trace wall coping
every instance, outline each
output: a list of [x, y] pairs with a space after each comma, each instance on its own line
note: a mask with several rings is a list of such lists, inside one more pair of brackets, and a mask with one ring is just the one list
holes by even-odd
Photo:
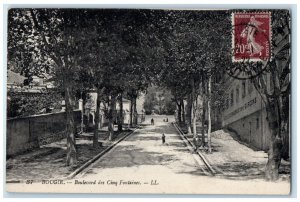
[[[61, 114], [65, 113], [65, 111], [61, 112], [48, 113], [40, 114], [32, 115], [21, 117], [15, 117], [7, 119], [7, 121], [10, 121], [20, 119], [29, 119], [39, 117], [48, 116], [52, 115]], [[72, 111], [74, 112], [81, 112], [81, 110], [77, 109], [75, 110]]]

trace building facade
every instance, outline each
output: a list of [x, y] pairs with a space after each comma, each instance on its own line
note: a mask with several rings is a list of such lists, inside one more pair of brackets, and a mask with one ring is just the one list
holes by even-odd
[[[85, 114], [85, 115], [87, 118], [87, 123], [89, 127], [93, 127], [95, 125], [96, 107], [97, 97], [97, 93], [95, 92], [91, 92], [89, 93], [90, 97], [88, 103], [87, 101], [84, 108]], [[129, 124], [130, 116], [130, 101], [126, 99], [123, 98], [123, 124]], [[103, 103], [101, 101], [100, 105], [99, 116], [99, 128], [101, 128], [107, 126], [108, 122], [108, 120], [105, 116], [104, 110], [106, 109]], [[119, 113], [120, 109], [119, 102], [117, 102], [116, 105], [117, 114]], [[116, 119], [118, 118], [117, 116]]]
[[259, 94], [255, 88], [251, 80], [241, 80], [235, 79], [228, 77], [226, 81], [226, 100], [225, 109], [222, 114], [222, 126], [236, 133], [242, 142], [244, 142], [253, 147], [260, 150], [268, 151], [271, 135], [271, 131], [268, 124], [267, 118], [267, 114], [265, 105]]

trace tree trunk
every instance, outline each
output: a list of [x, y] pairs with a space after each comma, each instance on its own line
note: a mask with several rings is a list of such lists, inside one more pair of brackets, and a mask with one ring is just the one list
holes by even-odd
[[196, 114], [195, 116], [196, 112], [195, 114], [196, 109], [195, 108], [194, 110], [195, 106], [193, 106], [193, 116], [192, 120], [193, 126], [193, 132], [194, 138], [197, 138], [197, 134], [196, 121]]
[[177, 102], [177, 116], [178, 122], [179, 124], [182, 122], [181, 115], [182, 117], [181, 103], [178, 104]]
[[282, 154], [282, 158], [286, 160], [289, 160], [290, 156], [290, 146], [289, 129], [289, 120], [285, 121], [287, 122], [283, 122], [284, 127], [283, 125], [282, 128], [283, 126], [282, 133], [283, 147]]
[[82, 91], [81, 94], [82, 105], [81, 108], [82, 106], [81, 113], [81, 125], [80, 123], [81, 132], [79, 133], [83, 134], [84, 132], [84, 110], [85, 102], [83, 98], [82, 97]]
[[119, 111], [118, 126], [118, 131], [122, 131], [123, 129], [123, 120], [124, 122], [123, 113], [123, 99], [122, 92], [119, 96], [119, 100], [118, 98], [119, 104]]
[[208, 143], [208, 150], [210, 154], [212, 152], [211, 143], [211, 76], [209, 76], [208, 85], [208, 95], [207, 104], [208, 110], [207, 108], [208, 112], [207, 110], [208, 118], [208, 129], [207, 133]]
[[185, 123], [185, 110], [184, 103], [183, 99], [180, 100], [180, 104], [182, 108], [181, 112], [182, 110], [182, 116], [181, 114], [182, 118], [182, 122]]
[[282, 154], [282, 158], [286, 160], [289, 160], [290, 156], [290, 138], [289, 134], [290, 128], [289, 112], [290, 106], [290, 97], [285, 95], [283, 98], [283, 105], [282, 112], [283, 112], [281, 136], [282, 136], [283, 144]]
[[267, 101], [267, 107], [266, 105], [267, 113], [267, 117], [270, 129], [271, 129], [271, 140], [268, 153], [268, 161], [266, 166], [265, 175], [267, 180], [269, 180], [274, 181], [278, 179], [279, 175], [279, 168], [281, 161], [282, 150], [283, 146], [281, 134], [281, 123], [280, 104], [278, 98], [269, 98]]
[[186, 120], [187, 118], [188, 135], [191, 135], [192, 133], [191, 126], [192, 122], [191, 118], [192, 119], [191, 117], [192, 113], [192, 102], [191, 95], [188, 95], [187, 104], [187, 115]]
[[109, 141], [112, 141], [114, 137], [114, 124], [115, 119], [116, 115], [115, 117], [116, 112], [115, 114], [116, 108], [116, 97], [115, 95], [111, 95], [111, 99], [109, 113], [109, 121], [108, 125], [109, 137]]
[[196, 104], [195, 88], [195, 84], [194, 79], [191, 79], [192, 92], [191, 96], [192, 104], [191, 115], [192, 119], [193, 131], [193, 139], [196, 140], [197, 136], [196, 121], [196, 109], [197, 111]]
[[65, 81], [65, 93], [66, 113], [66, 122], [67, 142], [67, 154], [66, 165], [69, 166], [75, 165], [77, 162], [77, 153], [75, 145], [76, 145], [75, 136], [75, 124], [73, 114], [72, 96], [71, 93], [71, 87], [68, 82], [67, 84]]
[[202, 142], [202, 145], [203, 147], [206, 146], [205, 137], [205, 126], [206, 110], [206, 87], [205, 82], [203, 76], [202, 77], [202, 140], [201, 138]]
[[130, 103], [130, 113], [129, 122], [131, 128], [133, 125], [133, 102], [134, 102], [132, 97], [131, 96]]
[[206, 108], [205, 107], [206, 107], [205, 104], [206, 104], [204, 100], [203, 101], [203, 105], [205, 106], [204, 108], [203, 106], [202, 119], [202, 136], [201, 134], [202, 142], [203, 146], [206, 146], [205, 141], [205, 131], [206, 133], [205, 128], [205, 120]]
[[133, 121], [134, 125], [137, 125], [138, 121], [137, 107], [136, 102], [137, 97], [134, 97], [134, 103], [133, 108], [134, 116], [134, 120]]
[[99, 146], [100, 146], [98, 141], [99, 137], [98, 128], [99, 130], [100, 114], [100, 109], [101, 99], [102, 93], [100, 89], [97, 89], [97, 97], [96, 104], [95, 121], [94, 130], [93, 143], [93, 147], [95, 148], [99, 148]]

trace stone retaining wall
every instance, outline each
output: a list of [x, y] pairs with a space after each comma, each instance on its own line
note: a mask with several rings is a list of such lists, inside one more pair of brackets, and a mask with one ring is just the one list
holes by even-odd
[[[66, 137], [65, 131], [66, 125], [65, 121], [66, 119], [66, 112], [60, 112], [58, 113], [53, 113], [16, 118], [9, 119], [7, 120], [6, 145], [7, 156], [11, 156], [33, 149], [38, 148], [42, 145], [48, 144], [59, 140]], [[77, 110], [74, 113], [74, 120], [76, 125], [80, 125], [81, 121], [81, 111]]]

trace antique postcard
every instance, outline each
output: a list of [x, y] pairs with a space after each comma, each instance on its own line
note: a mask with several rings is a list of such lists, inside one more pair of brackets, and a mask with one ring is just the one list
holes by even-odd
[[236, 194], [289, 195], [291, 188], [291, 134], [290, 130], [291, 74], [291, 11], [287, 9], [220, 9], [216, 10], [154, 9], [56, 8], [9, 8], [7, 12], [7, 83], [6, 160], [6, 179], [5, 188], [7, 192], [52, 193], [111, 193], [150, 194]]

